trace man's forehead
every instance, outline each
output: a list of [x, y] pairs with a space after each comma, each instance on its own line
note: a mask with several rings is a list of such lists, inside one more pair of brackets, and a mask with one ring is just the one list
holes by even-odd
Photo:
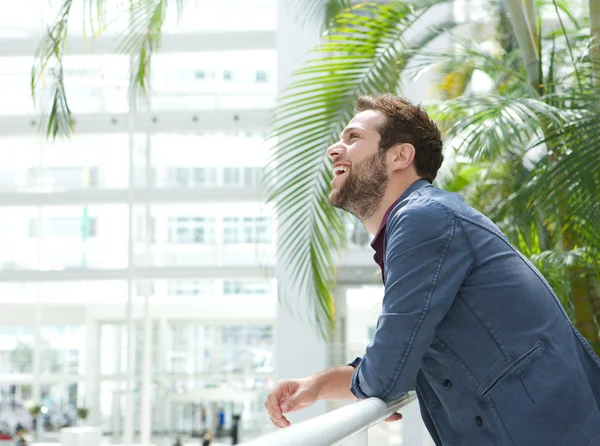
[[365, 110], [355, 115], [349, 122], [346, 128], [357, 128], [369, 131], [377, 131], [381, 122], [384, 119], [380, 112], [373, 110]]

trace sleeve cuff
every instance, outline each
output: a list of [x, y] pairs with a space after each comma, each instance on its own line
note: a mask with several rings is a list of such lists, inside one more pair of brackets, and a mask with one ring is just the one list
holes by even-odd
[[372, 396], [376, 395], [376, 393], [365, 381], [362, 373], [361, 368], [357, 367], [354, 372], [352, 379], [351, 393], [353, 393], [357, 398], [362, 399], [368, 398]]

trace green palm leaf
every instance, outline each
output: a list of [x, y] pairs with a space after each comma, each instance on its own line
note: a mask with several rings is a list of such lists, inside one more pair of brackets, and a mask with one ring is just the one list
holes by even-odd
[[316, 24], [323, 28], [330, 24], [339, 13], [345, 9], [351, 7], [352, 1], [350, 0], [296, 0], [292, 5], [293, 14], [304, 27], [310, 24]]
[[507, 151], [520, 152], [538, 142], [542, 137], [540, 130], [542, 120], [557, 127], [566, 121], [565, 113], [560, 109], [552, 106], [539, 99], [519, 98], [493, 95], [487, 96], [464, 95], [458, 98], [438, 104], [432, 104], [431, 113], [436, 119], [450, 121], [448, 136], [452, 137], [460, 152], [476, 160], [488, 160], [495, 159]]
[[334, 325], [332, 293], [336, 275], [335, 263], [347, 241], [343, 214], [331, 206], [326, 198], [330, 190], [331, 166], [325, 157], [325, 149], [338, 139], [339, 133], [353, 115], [353, 106], [358, 95], [399, 90], [402, 73], [418, 50], [425, 47], [442, 33], [455, 27], [455, 22], [440, 23], [439, 29], [428, 29], [415, 39], [408, 40], [406, 33], [427, 10], [446, 0], [435, 0], [416, 3], [364, 4], [344, 10], [336, 16], [321, 45], [313, 51], [310, 60], [296, 72], [292, 83], [277, 108], [277, 115], [271, 136], [276, 139], [276, 144], [270, 156], [265, 179], [269, 192], [269, 200], [275, 202], [278, 219], [283, 225], [279, 242], [279, 262], [287, 269], [291, 293], [282, 288], [281, 301], [289, 304], [292, 299], [300, 296], [308, 298], [314, 310], [314, 320], [322, 335], [327, 338]]
[[543, 142], [553, 147], [553, 151], [539, 163], [534, 173], [536, 177], [531, 189], [532, 199], [549, 213], [563, 212], [568, 221], [579, 223], [575, 226], [595, 247], [600, 247], [600, 206], [597, 201], [600, 194], [600, 153], [598, 149], [600, 142], [600, 118], [595, 103], [590, 98], [590, 107], [588, 111], [579, 110], [570, 112], [570, 119], [563, 125], [547, 133]]
[[129, 20], [127, 32], [120, 41], [117, 48], [118, 53], [130, 56], [129, 84], [129, 102], [133, 110], [137, 109], [142, 101], [146, 101], [150, 84], [150, 77], [152, 57], [158, 50], [161, 43], [162, 29], [170, 3], [175, 3], [180, 14], [183, 6], [184, 0], [171, 1], [167, 0], [130, 0], [128, 14]]
[[73, 0], [65, 0], [59, 10], [55, 23], [50, 27], [36, 50], [35, 61], [31, 71], [30, 86], [34, 102], [36, 101], [36, 93], [40, 93], [43, 97], [40, 107], [42, 118], [40, 124], [41, 128], [45, 128], [45, 132], [48, 137], [55, 138], [59, 135], [69, 135], [74, 129], [74, 118], [68, 105], [64, 82], [62, 60], [68, 33], [68, 22]]
[[[180, 16], [186, 0], [131, 0], [119, 4], [119, 9], [113, 14], [116, 18], [110, 23], [106, 23], [106, 0], [84, 0], [84, 19], [89, 22], [94, 37], [125, 16], [129, 26], [118, 44], [118, 53], [130, 56], [129, 97], [131, 106], [134, 110], [141, 100], [147, 98], [149, 85], [152, 56], [160, 47], [162, 30], [167, 10], [170, 6], [175, 6]], [[68, 105], [63, 76], [63, 59], [66, 52], [70, 14], [73, 0], [63, 0], [56, 19], [41, 40], [37, 51], [31, 75], [31, 89], [34, 102], [41, 93], [45, 99], [41, 106], [42, 123], [47, 137], [69, 136], [74, 132], [75, 120]]]

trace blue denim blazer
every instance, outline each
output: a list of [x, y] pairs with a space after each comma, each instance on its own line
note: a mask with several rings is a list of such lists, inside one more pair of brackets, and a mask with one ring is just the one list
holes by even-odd
[[510, 244], [505, 236], [489, 219], [466, 204], [459, 195], [438, 189], [422, 180], [407, 190], [390, 215], [385, 234], [385, 295], [374, 338], [356, 367], [351, 390], [359, 398], [378, 397], [386, 401], [398, 399], [409, 390], [416, 389], [424, 421], [437, 446], [539, 446], [571, 446], [600, 445], [600, 361], [586, 341], [572, 324], [552, 289], [537, 269]]

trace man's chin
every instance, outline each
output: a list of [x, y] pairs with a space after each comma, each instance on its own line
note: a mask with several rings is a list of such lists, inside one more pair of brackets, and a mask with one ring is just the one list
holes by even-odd
[[341, 196], [340, 195], [340, 190], [338, 189], [334, 189], [329, 193], [328, 198], [328, 200], [331, 205], [337, 208], [341, 209], [346, 210], [343, 204], [343, 200]]

